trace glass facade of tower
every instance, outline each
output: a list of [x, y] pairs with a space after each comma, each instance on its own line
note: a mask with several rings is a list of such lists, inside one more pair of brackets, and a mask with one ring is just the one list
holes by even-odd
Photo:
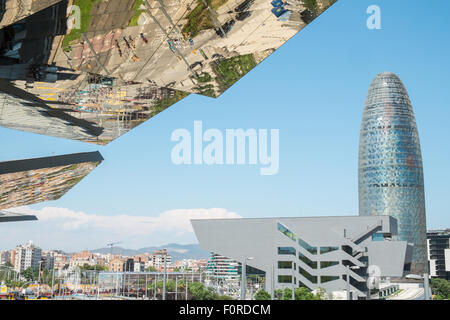
[[426, 248], [426, 222], [423, 171], [420, 144], [416, 123], [408, 94], [402, 82], [394, 73], [380, 73], [372, 82], [369, 89], [364, 109], [360, 136], [359, 157], [359, 214], [363, 216], [376, 215], [389, 215], [395, 217], [398, 222], [398, 239], [414, 243], [413, 256], [410, 273], [421, 274], [427, 272], [428, 268]]

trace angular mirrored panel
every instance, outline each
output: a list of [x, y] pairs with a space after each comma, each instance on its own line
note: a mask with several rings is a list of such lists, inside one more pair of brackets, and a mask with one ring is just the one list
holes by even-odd
[[61, 0], [3, 0], [0, 3], [0, 28], [7, 26], [25, 18], [54, 4], [61, 1]]
[[[216, 98], [335, 2], [335, 0], [316, 0], [285, 2], [278, 0], [150, 0], [90, 0], [58, 1], [49, 6], [44, 1], [36, 0], [32, 3], [41, 3], [40, 10], [0, 29], [0, 77], [15, 87], [39, 98], [49, 108], [66, 114], [65, 118], [72, 117], [84, 121], [84, 125], [77, 124], [75, 129], [61, 129], [62, 133], [52, 131], [21, 128], [22, 119], [11, 120], [19, 115], [10, 115], [11, 110], [5, 107], [7, 123], [2, 125], [33, 132], [42, 131], [46, 134], [105, 145], [191, 93], [195, 93]], [[3, 97], [4, 105], [14, 98]], [[49, 117], [44, 111], [36, 117]], [[28, 104], [22, 99], [16, 103]], [[72, 120], [65, 125], [71, 126]]]
[[0, 223], [11, 222], [29, 221], [33, 221], [37, 220], [37, 217], [33, 215], [22, 214], [18, 213], [14, 213], [0, 210]]
[[103, 161], [101, 154], [97, 152], [91, 152], [41, 158], [12, 161], [0, 162], [0, 209], [5, 209], [38, 203], [40, 202], [59, 199], [61, 197], [75, 185], [79, 182]]

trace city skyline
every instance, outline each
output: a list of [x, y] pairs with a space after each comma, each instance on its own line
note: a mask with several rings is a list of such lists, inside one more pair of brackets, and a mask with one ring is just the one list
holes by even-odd
[[[0, 152], [0, 160], [99, 150], [107, 160], [87, 178], [60, 200], [33, 206], [21, 210], [38, 214], [40, 221], [2, 225], [0, 231], [8, 239], [2, 245], [9, 247], [14, 235], [14, 244], [30, 237], [44, 246], [57, 242], [62, 247], [85, 248], [87, 243], [94, 243], [96, 247], [116, 238], [127, 240], [126, 248], [173, 242], [195, 243], [195, 237], [185, 223], [191, 218], [228, 216], [243, 217], [346, 215], [358, 215], [357, 184], [358, 135], [361, 121], [361, 108], [371, 79], [380, 72], [390, 70], [399, 75], [410, 93], [420, 127], [425, 177], [428, 228], [444, 228], [449, 226], [448, 204], [450, 151], [445, 147], [450, 137], [447, 120], [450, 115], [446, 103], [450, 98], [446, 86], [450, 65], [446, 57], [450, 52], [449, 44], [442, 42], [448, 23], [444, 13], [450, 5], [445, 3], [439, 12], [413, 3], [409, 9], [413, 16], [425, 17], [426, 22], [419, 26], [409, 17], [405, 17], [403, 5], [380, 0], [383, 30], [368, 30], [365, 25], [367, 7], [371, 1], [361, 1], [356, 4], [340, 1], [263, 63], [217, 100], [191, 95], [153, 119], [151, 125], [145, 124], [104, 148], [0, 128], [0, 138], [5, 147]], [[280, 171], [276, 176], [260, 177], [255, 166], [232, 167], [228, 166], [174, 166], [170, 160], [170, 135], [173, 130], [191, 127], [194, 120], [202, 120], [206, 127], [221, 128], [276, 128], [280, 130]], [[347, 41], [349, 37], [358, 43], [357, 47]], [[136, 235], [130, 236], [130, 230], [139, 230]], [[152, 227], [156, 223], [157, 227], [167, 227], [161, 231]]]

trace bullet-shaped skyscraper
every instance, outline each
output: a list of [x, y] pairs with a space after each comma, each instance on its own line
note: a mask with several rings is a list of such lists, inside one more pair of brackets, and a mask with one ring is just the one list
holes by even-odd
[[422, 274], [428, 272], [428, 268], [426, 248], [426, 222], [422, 158], [417, 127], [411, 103], [406, 89], [399, 77], [392, 73], [385, 72], [377, 75], [370, 85], [364, 109], [360, 134], [359, 157], [359, 215], [363, 216], [376, 215], [389, 215], [395, 217], [398, 222], [398, 239], [407, 241], [414, 244], [410, 274]]

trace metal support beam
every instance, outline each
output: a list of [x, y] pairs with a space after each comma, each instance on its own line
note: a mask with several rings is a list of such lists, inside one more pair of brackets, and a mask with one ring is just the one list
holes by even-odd
[[110, 73], [106, 68], [101, 62], [99, 58], [92, 45], [85, 34], [86, 33], [82, 33], [82, 36], [83, 38], [87, 43], [90, 49], [93, 54], [96, 61], [102, 68], [106, 73], [109, 77]]
[[172, 20], [170, 16], [165, 9], [165, 7], [162, 1], [163, 0], [158, 0], [161, 6], [160, 8], [163, 13], [169, 21], [174, 28], [175, 29], [181, 34], [182, 34], [181, 30], [178, 27]]

